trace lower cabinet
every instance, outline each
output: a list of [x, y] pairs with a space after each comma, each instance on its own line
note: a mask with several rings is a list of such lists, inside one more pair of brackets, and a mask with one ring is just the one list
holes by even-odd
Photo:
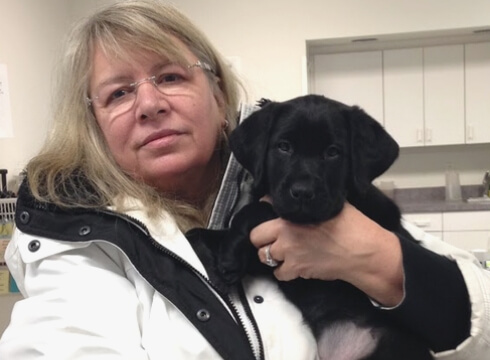
[[484, 249], [490, 251], [490, 211], [459, 211], [457, 212], [431, 213], [412, 213], [402, 215], [405, 219], [427, 232], [439, 237], [444, 241], [463, 249], [471, 251]]
[[443, 240], [454, 245], [467, 250], [483, 249], [490, 250], [490, 211], [468, 211], [466, 212], [451, 212], [443, 213]]
[[488, 231], [449, 231], [444, 233], [443, 241], [444, 241], [463, 249], [471, 251], [474, 250], [490, 250], [489, 246], [490, 244], [490, 230]]
[[412, 213], [408, 214], [404, 214], [403, 217], [404, 219], [420, 228], [426, 232], [438, 237], [442, 239], [443, 234], [442, 213]]

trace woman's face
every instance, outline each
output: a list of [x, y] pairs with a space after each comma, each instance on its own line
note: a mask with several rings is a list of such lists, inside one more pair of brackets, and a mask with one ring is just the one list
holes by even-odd
[[[93, 104], [94, 113], [113, 156], [122, 169], [136, 179], [140, 179], [163, 192], [170, 192], [181, 198], [192, 201], [199, 201], [199, 198], [216, 176], [219, 156], [216, 147], [221, 130], [225, 123], [224, 112], [220, 96], [215, 92], [205, 69], [195, 66], [188, 70], [189, 77], [180, 83], [178, 90], [170, 94], [161, 93], [150, 81], [139, 81], [162, 73], [162, 67], [169, 63], [160, 56], [149, 52], [133, 52], [130, 59], [109, 58], [98, 47], [94, 54], [92, 72], [90, 78], [90, 94], [94, 97], [99, 96], [99, 101]], [[120, 94], [124, 94], [125, 84], [139, 83], [136, 87], [134, 103], [129, 107], [117, 105], [113, 108], [105, 106], [101, 94], [113, 94], [112, 99], [119, 101]], [[194, 64], [199, 60], [183, 45], [179, 43], [189, 64]], [[163, 79], [171, 84], [178, 84], [182, 80], [177, 76], [171, 74]]]

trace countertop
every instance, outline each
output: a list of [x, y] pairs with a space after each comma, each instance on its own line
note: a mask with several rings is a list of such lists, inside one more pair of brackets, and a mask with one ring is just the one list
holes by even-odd
[[407, 202], [398, 204], [401, 209], [402, 213], [411, 213], [434, 212], [444, 212], [467, 211], [490, 211], [490, 203], [471, 203], [464, 201], [453, 202], [441, 201], [419, 201], [417, 202]]
[[476, 202], [467, 202], [466, 199], [474, 197], [480, 197], [484, 188], [480, 185], [469, 185], [467, 186], [462, 186], [462, 201], [445, 201], [445, 187], [439, 187], [418, 188], [400, 189], [395, 189], [394, 199], [403, 213], [439, 212], [472, 211], [490, 211], [490, 202], [486, 203]]

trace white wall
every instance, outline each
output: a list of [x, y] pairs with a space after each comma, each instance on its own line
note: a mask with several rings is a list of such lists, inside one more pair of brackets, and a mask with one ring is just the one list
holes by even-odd
[[174, 0], [175, 4], [189, 16], [208, 34], [224, 55], [240, 57], [243, 73], [255, 96], [268, 96], [278, 100], [294, 97], [302, 92], [302, 60], [306, 53], [305, 42], [308, 40], [402, 33], [482, 26], [490, 25], [490, 1], [486, 0], [337, 0], [251, 0], [247, 1], [213, 0], [196, 2], [195, 0]]
[[[306, 53], [306, 40], [401, 33], [459, 28], [484, 27], [490, 24], [490, 0], [315, 0], [252, 0], [246, 1], [224, 0], [173, 0], [174, 4], [184, 12], [205, 32], [224, 55], [238, 57], [241, 71], [252, 100], [262, 97], [283, 100], [303, 94], [303, 63]], [[15, 139], [0, 139], [0, 168], [7, 168], [13, 176], [39, 148], [45, 136], [50, 116], [50, 76], [62, 38], [73, 20], [86, 15], [98, 6], [115, 0], [0, 0], [0, 62], [8, 65]], [[442, 177], [439, 173], [432, 177], [417, 177], [404, 184], [424, 186], [437, 184]], [[462, 177], [470, 183], [475, 183], [476, 177], [472, 174], [481, 171], [475, 168]], [[394, 174], [403, 182], [405, 169], [400, 174]], [[445, 163], [435, 154], [434, 162]], [[478, 163], [484, 163], [479, 154]], [[477, 154], [487, 152], [487, 148]]]
[[0, 62], [7, 65], [13, 123], [14, 138], [8, 139], [0, 139], [0, 168], [8, 168], [10, 176], [22, 169], [28, 159], [34, 155], [41, 145], [46, 134], [47, 126], [50, 116], [51, 75], [61, 36], [65, 32], [68, 25], [66, 18], [68, 11], [66, 0], [22, 0], [18, 1], [0, 0]]
[[7, 65], [13, 125], [14, 138], [0, 139], [0, 168], [7, 168], [9, 172], [9, 187], [13, 189], [17, 175], [31, 157], [37, 153], [41, 146], [47, 133], [51, 114], [52, 75], [61, 49], [61, 43], [71, 25], [73, 20], [90, 13], [97, 5], [104, 4], [103, 0], [93, 1], [71, 0], [0, 0], [0, 62]]

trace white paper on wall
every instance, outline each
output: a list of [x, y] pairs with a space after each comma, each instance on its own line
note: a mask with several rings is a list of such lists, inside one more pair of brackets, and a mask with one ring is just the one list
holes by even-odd
[[13, 132], [11, 112], [10, 98], [8, 85], [7, 68], [6, 64], [0, 64], [0, 138], [4, 138], [13, 137]]

